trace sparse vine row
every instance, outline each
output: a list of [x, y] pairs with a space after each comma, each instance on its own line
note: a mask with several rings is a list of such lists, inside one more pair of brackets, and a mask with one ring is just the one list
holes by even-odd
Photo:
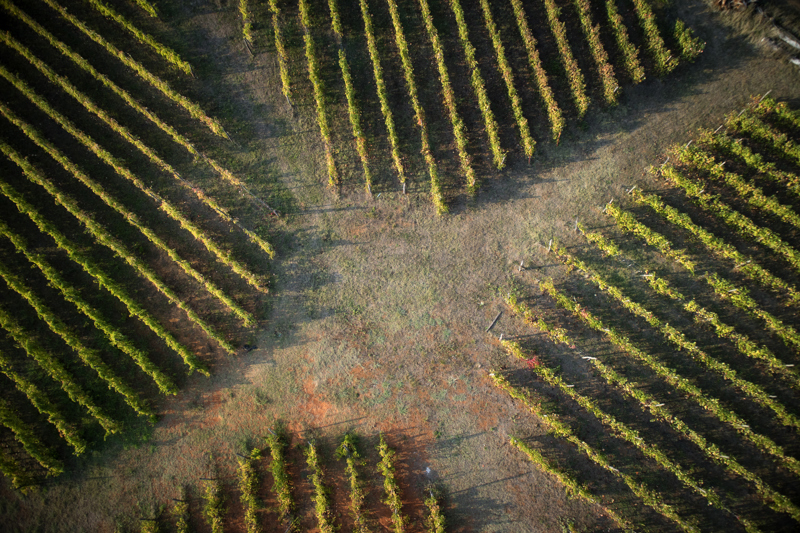
[[421, 152], [426, 162], [431, 182], [431, 196], [438, 215], [449, 212], [442, 193], [437, 163], [432, 152], [427, 124], [424, 111], [419, 100], [414, 73], [401, 21], [395, 0], [387, 0], [393, 26], [395, 41], [401, 60], [408, 93], [414, 110], [416, 122], [420, 129], [421, 143]]
[[258, 512], [261, 508], [260, 500], [258, 495], [260, 482], [259, 476], [255, 466], [255, 461], [261, 457], [261, 451], [255, 448], [249, 456], [238, 459], [239, 466], [238, 475], [239, 482], [238, 485], [240, 492], [240, 497], [244, 510], [244, 522], [247, 533], [260, 533], [262, 530], [259, 524], [258, 517]]
[[467, 150], [468, 139], [465, 125], [457, 110], [455, 95], [450, 80], [450, 76], [444, 58], [444, 50], [439, 39], [438, 31], [435, 27], [427, 0], [418, 0], [422, 13], [422, 17], [434, 54], [444, 101], [450, 120], [459, 158], [461, 172], [466, 179], [468, 194], [474, 194], [478, 186], [472, 163], [472, 159]]
[[[171, 289], [163, 282], [149, 266], [129, 252], [125, 245], [92, 217], [82, 211], [74, 200], [59, 190], [26, 160], [5, 144], [0, 144], [0, 149], [15, 163], [22, 169], [25, 176], [32, 182], [47, 190], [57, 203], [65, 208], [83, 224], [89, 233], [100, 243], [110, 249], [132, 267], [175, 305], [186, 313], [190, 320], [204, 331], [230, 353], [235, 353], [235, 348], [227, 342], [223, 336], [217, 332], [201, 318]], [[207, 375], [206, 367], [192, 352], [181, 351], [184, 361], [191, 370], [196, 370]]]
[[505, 167], [505, 154], [500, 145], [498, 124], [491, 108], [491, 104], [479, 66], [476, 56], [476, 51], [470, 40], [464, 13], [459, 0], [449, 0], [449, 4], [456, 20], [460, 42], [462, 46], [467, 64], [470, 70], [470, 81], [481, 111], [495, 167], [499, 170]]
[[308, 76], [313, 88], [313, 92], [316, 106], [317, 123], [322, 137], [328, 176], [328, 184], [332, 187], [338, 186], [340, 180], [334, 157], [334, 149], [328, 119], [327, 102], [323, 86], [323, 81], [320, 76], [313, 37], [310, 32], [311, 21], [306, 0], [299, 0], [299, 8], [305, 48]]
[[281, 427], [277, 427], [273, 430], [270, 429], [266, 439], [267, 444], [270, 449], [271, 461], [270, 468], [273, 479], [272, 491], [275, 495], [278, 505], [278, 515], [281, 522], [289, 525], [289, 530], [298, 531], [298, 525], [294, 515], [296, 505], [292, 493], [292, 485], [289, 476], [285, 459], [286, 437]]
[[524, 153], [529, 162], [534, 153], [535, 143], [531, 135], [527, 119], [523, 113], [521, 100], [518, 94], [514, 83], [513, 72], [506, 56], [505, 49], [493, 17], [490, 6], [487, 0], [480, 0], [485, 25], [490, 35], [494, 48], [498, 71], [504, 81], [522, 143]]
[[238, 8], [242, 21], [242, 38], [249, 44], [253, 44], [254, 40], [252, 25], [252, 15], [249, 7], [248, 0], [239, 0]]
[[638, 497], [647, 505], [663, 516], [671, 520], [683, 530], [690, 532], [699, 532], [700, 530], [692, 519], [682, 518], [671, 505], [665, 503], [658, 493], [644, 483], [637, 481], [634, 477], [615, 468], [604, 456], [584, 441], [578, 438], [567, 424], [562, 421], [558, 415], [551, 411], [545, 411], [540, 402], [536, 401], [519, 389], [510, 384], [506, 378], [495, 373], [491, 373], [490, 377], [496, 386], [524, 404], [528, 410], [537, 417], [552, 435], [562, 438], [573, 444], [584, 455], [590, 460], [619, 479]]

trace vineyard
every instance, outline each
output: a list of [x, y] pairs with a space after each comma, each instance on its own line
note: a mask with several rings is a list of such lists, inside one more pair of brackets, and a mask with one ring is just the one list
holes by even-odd
[[[725, 521], [748, 531], [772, 531], [800, 521], [795, 482], [800, 470], [796, 449], [798, 377], [795, 368], [798, 353], [795, 248], [797, 227], [790, 186], [797, 177], [794, 157], [800, 114], [766, 95], [728, 117], [716, 131], [702, 130], [684, 145], [676, 145], [649, 171], [659, 182], [631, 185], [602, 209], [613, 227], [595, 231], [576, 221], [569, 248], [551, 239], [546, 252], [556, 265], [524, 277], [502, 296], [508, 309], [543, 338], [534, 344], [501, 335], [498, 345], [516, 361], [513, 369], [489, 374], [494, 383], [540, 419], [554, 440], [567, 440], [579, 452], [623, 482], [641, 502], [674, 528], [692, 532], [706, 530], [703, 520]], [[631, 522], [552, 459], [517, 435], [510, 442], [580, 497], [604, 507], [604, 511], [622, 530], [632, 527]], [[593, 418], [603, 427], [603, 437], [592, 435], [595, 445], [579, 436], [583, 418]], [[613, 456], [596, 449], [611, 438], [618, 440]], [[553, 280], [558, 263], [569, 274], [556, 286]], [[714, 510], [702, 514], [694, 504]]]
[[196, 0], [0, 0], [0, 495], [0, 521], [12, 531], [409, 531], [793, 531], [800, 527], [798, 371], [800, 343], [800, 97], [796, 66], [774, 47], [792, 48], [794, 24], [766, 0], [746, 15], [768, 19], [774, 32], [761, 40], [730, 23], [711, 0]]
[[[274, 524], [286, 531], [308, 530], [309, 524], [303, 522], [297, 511], [310, 506], [313, 510], [316, 528], [321, 531], [335, 531], [350, 522], [356, 532], [372, 531], [388, 512], [394, 532], [403, 532], [409, 520], [401, 501], [402, 490], [397, 481], [397, 451], [390, 446], [384, 433], [378, 435], [376, 450], [379, 462], [371, 465], [366, 458], [366, 443], [376, 439], [359, 437], [353, 433], [346, 433], [334, 449], [323, 451], [329, 443], [319, 443], [314, 439], [293, 439], [284, 426], [279, 424], [269, 429], [265, 440], [245, 454], [237, 454], [235, 480], [228, 480], [221, 476], [216, 462], [210, 461], [206, 467], [209, 473], [195, 484], [177, 488], [169, 508], [148, 509], [148, 514], [140, 519], [142, 532], [162, 531], [173, 528], [180, 533], [191, 530], [192, 508], [199, 509], [200, 521], [213, 532], [222, 532], [234, 522], [232, 514], [243, 511], [244, 532], [251, 533], [262, 532], [266, 524]], [[425, 501], [425, 532], [438, 533], [444, 531], [445, 520], [441, 513], [442, 498], [438, 487], [433, 484], [427, 487]], [[346, 477], [345, 485], [336, 487], [345, 491], [344, 498], [349, 501], [350, 517], [333, 514], [331, 500], [339, 495], [335, 493], [333, 475]], [[238, 493], [238, 502], [229, 499], [226, 485]], [[310, 488], [309, 502], [302, 501], [302, 496]], [[148, 502], [141, 502], [141, 509], [148, 508]]]

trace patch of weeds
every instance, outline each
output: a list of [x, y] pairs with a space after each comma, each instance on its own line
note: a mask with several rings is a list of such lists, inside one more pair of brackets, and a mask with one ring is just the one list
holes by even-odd
[[354, 403], [359, 400], [360, 396], [355, 387], [351, 386], [345, 386], [335, 390], [332, 395], [335, 403], [342, 405], [349, 405]]
[[447, 397], [447, 391], [442, 389], [440, 389], [433, 393], [431, 396], [435, 401], [444, 401]]
[[259, 406], [265, 406], [273, 402], [272, 401], [268, 394], [262, 389], [260, 389], [255, 392], [254, 399], [254, 403]]
[[397, 406], [397, 411], [400, 416], [405, 417], [408, 413], [408, 405], [403, 402], [398, 402], [396, 408]]

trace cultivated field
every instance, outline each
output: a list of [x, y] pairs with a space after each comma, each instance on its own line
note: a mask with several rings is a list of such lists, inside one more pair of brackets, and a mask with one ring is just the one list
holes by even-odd
[[759, 49], [731, 33], [725, 18], [702, 2], [630, 0], [298, 0], [202, 0], [186, 3], [139, 0], [0, 0], [0, 329], [0, 519], [9, 531], [639, 531], [795, 531], [799, 524], [800, 332], [800, 72], [769, 44]]

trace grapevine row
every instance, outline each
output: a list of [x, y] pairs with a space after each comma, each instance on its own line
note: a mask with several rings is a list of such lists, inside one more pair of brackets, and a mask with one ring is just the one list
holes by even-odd
[[408, 519], [402, 513], [402, 503], [400, 493], [400, 488], [395, 477], [395, 469], [394, 460], [396, 452], [388, 446], [383, 433], [381, 433], [378, 449], [381, 459], [377, 466], [379, 472], [384, 476], [384, 483], [385, 501], [391, 512], [391, 520], [394, 533], [404, 533]]
[[[145, 194], [153, 199], [165, 213], [178, 223], [222, 262], [251, 285], [262, 292], [268, 292], [266, 286], [248, 268], [232, 257], [230, 252], [222, 249], [207, 236], [204, 231], [182, 214], [165, 199], [146, 185], [115, 157], [94, 141], [91, 137], [80, 130], [70, 121], [54, 109], [21, 80], [0, 65], [0, 74], [5, 78], [38, 107], [103, 161], [114, 169], [116, 173], [130, 182]], [[246, 323], [254, 323], [254, 319], [245, 311], [188, 265], [177, 257], [173, 251], [152, 234], [147, 236], [157, 246], [165, 251], [191, 275], [228, 306]], [[2, 105], [3, 112], [9, 120], [25, 131], [34, 141], [37, 136], [32, 128], [27, 127]], [[66, 165], [65, 167], [102, 198], [100, 186], [90, 185], [90, 181], [87, 177], [82, 178]], [[53, 155], [56, 151], [53, 147], [47, 148], [40, 144], [42, 148], [47, 150], [64, 166], [67, 159]], [[124, 208], [106, 196], [103, 201], [111, 201], [110, 206], [118, 210]], [[132, 214], [124, 214], [133, 223]]]
[[[731, 341], [744, 356], [765, 361], [772, 373], [779, 374], [791, 381], [795, 387], [800, 386], [800, 377], [782, 362], [767, 348], [763, 346], [759, 346], [746, 335], [736, 332], [733, 327], [722, 322], [717, 314], [701, 306], [694, 300], [687, 300], [686, 296], [670, 286], [666, 279], [657, 277], [655, 274], [649, 273], [642, 276], [652, 289], [659, 294], [680, 302], [685, 310], [694, 315], [695, 322], [710, 324], [720, 338], [725, 338]], [[598, 233], [588, 232], [579, 226], [584, 236], [606, 254], [612, 256], [622, 256], [619, 248], [611, 241]]]
[[590, 46], [590, 49], [596, 65], [603, 89], [604, 98], [607, 104], [614, 105], [617, 103], [617, 92], [620, 87], [618, 82], [615, 76], [613, 67], [609, 62], [608, 55], [600, 39], [599, 25], [593, 25], [591, 15], [591, 7], [588, 0], [574, 0], [584, 34]]
[[420, 127], [421, 145], [421, 152], [426, 162], [431, 180], [431, 191], [432, 201], [438, 214], [445, 214], [448, 210], [442, 194], [437, 165], [431, 149], [428, 130], [424, 112], [419, 99], [412, 65], [397, 6], [395, 0], [387, 0], [388, 5], [393, 25], [395, 41], [401, 60], [408, 93], [414, 110], [416, 123]]
[[242, 19], [242, 36], [246, 42], [252, 44], [254, 40], [252, 30], [252, 19], [248, 3], [248, 0], [239, 0], [238, 9]]
[[[222, 178], [241, 189], [245, 194], [258, 201], [249, 191], [243, 183], [213, 160], [200, 153], [191, 142], [181, 135], [171, 126], [165, 123], [154, 114], [143, 106], [127, 92], [94, 68], [91, 64], [46, 30], [23, 12], [15, 8], [11, 12], [78, 66], [120, 97], [132, 108], [144, 116], [196, 158], [205, 160]], [[122, 135], [132, 143], [155, 164], [172, 175], [186, 191], [191, 191], [199, 200], [219, 214], [226, 222], [236, 225], [247, 235], [249, 239], [271, 257], [274, 257], [274, 251], [269, 244], [245, 227], [213, 199], [197, 187], [180, 177], [174, 169], [155, 155], [151, 150], [138, 140]], [[44, 64], [8, 35], [1, 35], [6, 44], [16, 49], [38, 67]]]
[[655, 16], [647, 0], [633, 0], [635, 11], [645, 35], [648, 49], [655, 62], [656, 73], [660, 76], [666, 75], [677, 67], [678, 63], [677, 59], [673, 58], [672, 54], [665, 44], [657, 25]]
[[87, 0], [94, 8], [104, 16], [115, 21], [142, 43], [148, 46], [179, 70], [189, 75], [193, 75], [191, 66], [185, 61], [173, 50], [156, 41], [153, 37], [145, 33], [109, 6], [100, 0]]
[[301, 21], [303, 28], [308, 75], [313, 87], [314, 96], [316, 104], [317, 120], [324, 146], [328, 175], [328, 182], [331, 187], [335, 186], [340, 182], [333, 154], [334, 149], [330, 134], [325, 97], [316, 57], [313, 38], [310, 32], [310, 19], [306, 0], [299, 0], [299, 6]]
[[590, 101], [586, 91], [583, 75], [575, 59], [568, 42], [566, 28], [563, 22], [559, 19], [560, 9], [556, 4], [554, 0], [543, 0], [549, 24], [555, 38], [559, 51], [562, 63], [566, 72], [569, 82], [571, 93], [577, 109], [579, 118], [583, 117], [588, 109]]
[[556, 478], [560, 483], [566, 487], [568, 495], [573, 498], [579, 498], [591, 504], [596, 504], [600, 505], [604, 512], [624, 531], [634, 531], [629, 523], [610, 509], [600, 504], [597, 500], [591, 493], [587, 486], [580, 483], [569, 474], [552, 465], [539, 451], [529, 446], [520, 440], [512, 436], [509, 443], [514, 446], [527, 456], [530, 461], [535, 464], [546, 473]]
[[645, 73], [638, 56], [639, 52], [638, 48], [631, 43], [629, 35], [622, 18], [618, 11], [616, 4], [616, 0], [605, 0], [606, 11], [609, 23], [611, 25], [617, 45], [624, 58], [625, 66], [628, 74], [634, 83], [639, 83], [645, 80]]
[[[357, 151], [361, 160], [364, 173], [367, 192], [371, 195], [372, 176], [369, 164], [367, 150], [367, 141], [361, 123], [361, 114], [347, 58], [343, 47], [340, 47], [338, 52], [339, 58], [339, 64], [345, 86], [345, 93], [348, 105], [348, 113], [350, 122]], [[342, 38], [340, 18], [335, 0], [329, 0], [329, 5], [332, 21], [332, 26], [340, 41]]]
[[786, 102], [778, 102], [772, 98], [765, 95], [760, 100], [753, 110], [758, 114], [764, 116], [770, 116], [777, 119], [782, 125], [788, 129], [800, 129], [800, 115], [791, 109]]
[[368, 533], [369, 530], [363, 508], [366, 495], [364, 491], [364, 482], [360, 479], [357, 466], [364, 464], [357, 449], [357, 439], [354, 433], [347, 433], [344, 437], [342, 442], [336, 451], [337, 455], [346, 461], [345, 475], [347, 476], [350, 487], [350, 511], [353, 518], [354, 526], [354, 533]]
[[537, 47], [537, 42], [528, 26], [527, 19], [521, 0], [510, 0], [520, 34], [524, 44], [529, 64], [533, 73], [539, 93], [546, 107], [552, 138], [558, 143], [565, 124], [561, 110], [556, 101], [548, 80], [547, 74], [542, 64]]
[[34, 429], [20, 418], [17, 410], [0, 397], [0, 425], [4, 426], [13, 432], [15, 438], [22, 445], [26, 452], [44, 468], [46, 469], [49, 475], [58, 475], [64, 471], [64, 467], [63, 462], [58, 459], [53, 449], [43, 443], [38, 437]]
[[[15, 116], [0, 103], [0, 112], [10, 121], [18, 127], [35, 143], [45, 151], [65, 169], [102, 199], [104, 203], [125, 217], [130, 224], [135, 227], [152, 243], [167, 254], [185, 273], [193, 278], [237, 315], [247, 325], [254, 325], [256, 320], [212, 282], [208, 280], [187, 261], [181, 258], [179, 254], [164, 241], [142, 223], [138, 216], [108, 194], [102, 186], [84, 173], [71, 161], [46, 140], [43, 136], [32, 127]], [[64, 119], [44, 103], [47, 110], [58, 117], [59, 122]], [[29, 97], [35, 98], [41, 102], [37, 96], [29, 93]], [[4, 69], [0, 68], [0, 74], [5, 75]], [[162, 209], [168, 209], [167, 205], [163, 204]]]
[[495, 24], [489, 3], [485, 0], [480, 1], [486, 28], [490, 35], [494, 47], [498, 70], [505, 83], [508, 95], [522, 142], [523, 150], [529, 162], [534, 153], [535, 142], [531, 135], [527, 119], [524, 115], [522, 108], [522, 103], [514, 84], [513, 72], [506, 56], [505, 49], [498, 30]]
[[[758, 476], [748, 470], [729, 456], [724, 454], [717, 446], [691, 428], [681, 419], [676, 416], [652, 395], [596, 358], [586, 357], [606, 382], [627, 396], [637, 401], [643, 409], [649, 412], [656, 418], [664, 422], [678, 433], [684, 436], [700, 448], [707, 458], [729, 470], [732, 474], [740, 476], [756, 486], [758, 493], [770, 503], [770, 507], [779, 512], [793, 512], [794, 505], [786, 498], [772, 489]], [[563, 329], [551, 326], [538, 316], [528, 307], [518, 302], [515, 296], [508, 294], [505, 300], [507, 304], [513, 311], [541, 329], [556, 343], [562, 343], [574, 350], [576, 345]], [[576, 312], [580, 307], [554, 289], [551, 294], [558, 298], [559, 304], [569, 311]]]
[[[556, 374], [553, 370], [542, 365], [531, 365], [531, 370], [550, 385], [557, 388], [564, 394], [570, 397], [579, 405], [594, 416], [600, 423], [609, 428], [613, 435], [631, 444], [664, 469], [672, 474], [686, 486], [707, 500], [709, 504], [727, 512], [732, 513], [715, 492], [701, 488], [705, 482], [701, 479], [696, 479], [691, 472], [685, 470], [678, 464], [674, 462], [655, 444], [646, 443], [637, 430], [618, 420], [612, 415], [605, 412], [591, 398], [581, 395], [571, 386], [566, 384], [562, 377]], [[522, 360], [528, 360], [519, 344], [513, 341], [503, 340], [501, 343], [506, 352]]]
[[446, 529], [446, 523], [445, 518], [442, 512], [441, 504], [439, 500], [439, 496], [432, 490], [430, 490], [430, 496], [424, 500], [424, 504], [428, 510], [428, 514], [425, 519], [426, 533], [445, 533]]
[[158, 13], [154, 6], [147, 0], [134, 0], [135, 3], [149, 15], [154, 18], [158, 18]]
[[692, 61], [700, 55], [704, 49], [705, 43], [698, 38], [694, 37], [691, 28], [687, 27], [681, 19], [676, 21], [673, 34], [681, 50], [680, 57], [685, 60]]
[[315, 505], [315, 515], [317, 519], [317, 526], [320, 533], [333, 533], [337, 530], [334, 524], [334, 518], [327, 487], [323, 484], [323, 474], [316, 448], [313, 443], [309, 443], [304, 450], [308, 466], [311, 471], [311, 481], [314, 488], [312, 499]]
[[576, 446], [587, 458], [623, 481], [637, 497], [641, 498], [644, 503], [663, 516], [673, 521], [682, 529], [689, 532], [700, 532], [699, 528], [695, 525], [693, 520], [681, 518], [671, 506], [663, 501], [659, 494], [649, 488], [643, 483], [636, 481], [633, 477], [618, 470], [601, 454], [596, 451], [587, 443], [578, 438], [571, 429], [552, 411], [545, 413], [540, 404], [509, 383], [506, 378], [492, 372], [490, 376], [496, 386], [521, 402], [538, 418], [551, 434], [564, 439]]
[[0, 450], [0, 472], [9, 480], [14, 489], [18, 490], [23, 494], [31, 490], [36, 483], [29, 473], [25, 471], [24, 467], [4, 450]]
[[[704, 278], [720, 297], [728, 300], [755, 316], [765, 321], [772, 330], [788, 344], [800, 344], [800, 337], [792, 327], [786, 325], [780, 320], [769, 313], [759, 308], [756, 303], [747, 297], [747, 291], [742, 287], [735, 288], [729, 283], [721, 284], [714, 281], [720, 278], [716, 274], [711, 276], [705, 274]], [[621, 229], [631, 232], [639, 236], [649, 244], [656, 247], [666, 255], [673, 251], [671, 244], [667, 239], [638, 222], [631, 214], [617, 208], [613, 209], [606, 210], [615, 218], [618, 225]], [[793, 287], [790, 295], [794, 304], [798, 304]]]
[[468, 193], [472, 195], [477, 191], [477, 183], [471, 157], [467, 151], [468, 140], [465, 126], [457, 110], [455, 97], [450, 80], [449, 73], [444, 58], [444, 52], [435, 27], [427, 0], [419, 0], [424, 24], [433, 49], [442, 90], [445, 106], [447, 108], [455, 140], [460, 163], [460, 169], [466, 179]]
[[[719, 361], [710, 356], [693, 342], [689, 341], [683, 333], [676, 328], [664, 323], [643, 305], [630, 299], [617, 287], [606, 280], [582, 261], [555, 245], [554, 250], [556, 256], [566, 265], [577, 269], [586, 275], [587, 279], [601, 290], [606, 292], [631, 313], [645, 320], [678, 348], [691, 355], [693, 359], [722, 377], [749, 396], [757, 403], [773, 411], [784, 426], [800, 427], [800, 420], [795, 416], [787, 412], [785, 407], [774, 400], [759, 386], [738, 376], [735, 370], [725, 363]], [[800, 461], [795, 467], [800, 475]]]
[[207, 480], [203, 496], [204, 501], [203, 508], [203, 515], [212, 533], [223, 533], [224, 529], [224, 519], [226, 512], [225, 503], [225, 499], [221, 484], [219, 480]]
[[271, 460], [270, 468], [273, 476], [273, 485], [272, 490], [275, 495], [278, 505], [278, 512], [279, 520], [289, 523], [289, 529], [293, 531], [297, 531], [297, 525], [294, 517], [295, 505], [294, 499], [292, 495], [292, 485], [289, 477], [285, 460], [285, 451], [286, 445], [284, 432], [281, 428], [276, 427], [275, 431], [269, 429], [269, 433], [266, 437], [267, 444], [270, 448]]
[[[28, 202], [14, 189], [4, 181], [0, 179], [0, 189], [5, 196], [15, 204], [20, 213], [27, 215], [39, 230], [53, 238], [58, 247], [64, 250], [70, 258], [82, 267], [95, 281], [112, 295], [125, 305], [129, 314], [138, 318], [145, 324], [185, 361], [193, 361], [195, 356], [188, 348], [181, 344], [147, 311], [130, 297], [123, 287], [108, 276], [97, 263], [93, 260], [76, 244], [70, 240], [50, 222], [45, 219], [33, 205]], [[162, 392], [177, 394], [177, 389], [172, 380], [165, 376], [163, 380], [155, 377], [155, 366], [152, 371], [145, 370], [155, 380]]]
[[13, 314], [4, 309], [0, 308], [0, 325], [29, 356], [64, 390], [72, 401], [82, 406], [97, 420], [107, 433], [117, 433], [121, 428], [120, 423], [112, 418], [90, 398], [87, 392], [77, 383], [72, 375], [53, 354], [44, 349], [31, 331], [22, 327]]
[[[112, 235], [108, 230], [87, 214], [82, 211], [74, 200], [60, 191], [26, 160], [21, 157], [8, 146], [0, 143], [0, 149], [22, 169], [26, 177], [32, 182], [46, 189], [59, 205], [65, 208], [82, 223], [98, 242], [109, 248], [122, 258], [141, 275], [153, 284], [156, 289], [165, 296], [174, 304], [185, 312], [189, 318], [230, 353], [236, 351], [220, 334], [216, 332], [179, 298], [173, 290], [166, 286], [150, 267], [130, 253], [121, 241]], [[206, 367], [191, 352], [181, 351], [184, 361], [192, 369], [207, 375]]]
[[191, 529], [189, 525], [190, 515], [190, 510], [185, 489], [181, 488], [179, 492], [179, 498], [176, 500], [172, 510], [172, 514], [175, 520], [176, 529], [177, 533], [190, 533]]
[[754, 152], [749, 148], [723, 134], [715, 134], [708, 130], [703, 130], [698, 137], [698, 143], [730, 157], [735, 157], [741, 160], [749, 167], [757, 172], [756, 178], [764, 178], [777, 183], [783, 184], [787, 190], [796, 196], [800, 197], [800, 176], [777, 169], [774, 163], [765, 161], [761, 155]]
[[[786, 456], [782, 448], [765, 436], [756, 434], [735, 414], [720, 406], [716, 399], [708, 398], [695, 386], [676, 376], [666, 367], [657, 362], [655, 358], [633, 346], [629, 340], [607, 327], [586, 309], [575, 303], [554, 287], [551, 281], [540, 282], [540, 287], [554, 299], [558, 305], [571, 312], [593, 329], [603, 333], [611, 342], [629, 354], [647, 363], [650, 368], [667, 381], [671, 385], [693, 397], [697, 403], [720, 420], [727, 423], [761, 450], [775, 456], [786, 467]], [[800, 521], [800, 509], [786, 497], [768, 486], [760, 477], [746, 469], [728, 456], [722, 455], [717, 448], [707, 443], [704, 438], [691, 432], [691, 439], [702, 446], [707, 454], [718, 462], [722, 461], [729, 469], [752, 483], [761, 497], [776, 511], [790, 514], [795, 521]], [[683, 427], [683, 433], [687, 434], [688, 429], [682, 421], [678, 425]], [[651, 405], [641, 402], [649, 408], [662, 406], [662, 404]], [[674, 416], [670, 415], [674, 422], [678, 422]], [[798, 463], [795, 459], [791, 458], [792, 463]], [[617, 377], [616, 382], [621, 383]]]
[[247, 533], [260, 533], [261, 529], [258, 523], [258, 512], [261, 507], [258, 495], [260, 480], [254, 464], [255, 460], [260, 458], [260, 450], [256, 449], [247, 457], [238, 460], [239, 466], [238, 476], [239, 480], [238, 487], [240, 491], [240, 497], [244, 510], [244, 521]]
[[38, 296], [15, 274], [4, 263], [0, 261], [0, 276], [12, 290], [21, 296], [31, 305], [38, 315], [68, 346], [74, 350], [83, 363], [95, 371], [100, 378], [111, 388], [124, 397], [126, 403], [139, 414], [155, 419], [155, 412], [141, 398], [138, 393], [122, 380], [102, 359], [99, 351], [84, 344], [70, 327], [66, 324], [50, 309], [42, 298]]
[[[110, 54], [118, 59], [140, 77], [188, 112], [191, 116], [204, 124], [214, 133], [225, 138], [229, 138], [223, 127], [217, 120], [210, 117], [204, 112], [198, 104], [181, 95], [172, 89], [169, 84], [151, 73], [142, 65], [120, 50], [101, 36], [89, 28], [82, 22], [71, 14], [54, 0], [43, 0], [63, 18], [72, 24], [92, 40], [107, 50]], [[20, 10], [8, 0], [2, 0], [4, 7], [16, 15]]]
[[288, 57], [285, 47], [281, 27], [280, 14], [280, 10], [276, 0], [269, 0], [269, 7], [272, 14], [271, 20], [274, 36], [280, 75], [282, 86], [282, 92], [291, 106], [291, 84], [288, 66]]
[[470, 72], [470, 79], [484, 122], [489, 142], [490, 149], [493, 155], [493, 163], [498, 170], [505, 167], [505, 154], [500, 145], [498, 125], [494, 115], [482, 75], [475, 54], [476, 50], [470, 41], [464, 13], [461, 6], [460, 0], [450, 0], [449, 4], [456, 19], [459, 37]]
[[680, 162], [708, 173], [713, 178], [725, 183], [736, 191], [737, 195], [754, 207], [779, 218], [786, 223], [800, 228], [800, 218], [790, 206], [781, 204], [775, 197], [765, 195], [761, 189], [748, 183], [739, 174], [723, 171], [723, 164], [718, 164], [713, 156], [701, 150], [695, 146], [682, 146], [673, 150]]

